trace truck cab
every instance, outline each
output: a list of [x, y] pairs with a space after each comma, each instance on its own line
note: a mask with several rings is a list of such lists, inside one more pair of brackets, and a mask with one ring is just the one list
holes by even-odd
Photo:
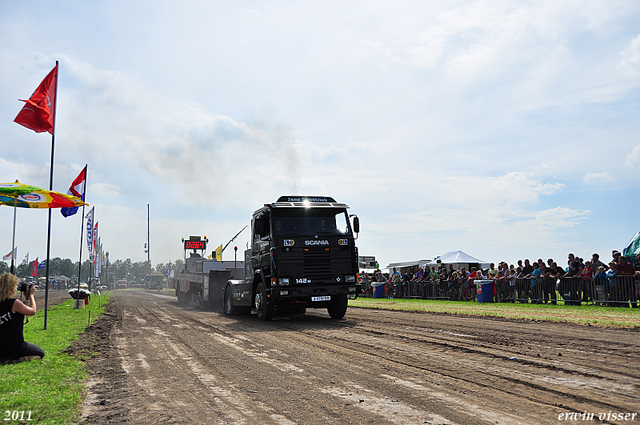
[[260, 320], [270, 320], [275, 313], [304, 313], [307, 308], [326, 308], [332, 318], [342, 318], [346, 313], [348, 297], [355, 298], [359, 292], [358, 274], [358, 254], [355, 242], [359, 227], [358, 216], [349, 217], [348, 206], [337, 202], [332, 197], [283, 196], [273, 203], [265, 205], [253, 213], [251, 224], [251, 248], [245, 252], [245, 281], [229, 281], [225, 293], [224, 311], [228, 314], [247, 312], [247, 307], [257, 310]]

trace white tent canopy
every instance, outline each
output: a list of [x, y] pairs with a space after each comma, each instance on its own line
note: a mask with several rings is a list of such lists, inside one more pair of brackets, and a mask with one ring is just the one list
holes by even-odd
[[487, 268], [490, 263], [476, 258], [471, 256], [467, 254], [462, 251], [451, 251], [437, 257], [433, 260], [427, 263], [426, 265], [431, 266], [435, 266], [439, 264], [454, 264], [457, 269], [463, 266], [468, 268], [470, 264], [479, 264], [483, 268]]
[[412, 267], [421, 266], [425, 264], [429, 260], [421, 260], [417, 261], [413, 261], [401, 262], [390, 263], [387, 267], [387, 269], [391, 270], [395, 267], [399, 269], [401, 268]]

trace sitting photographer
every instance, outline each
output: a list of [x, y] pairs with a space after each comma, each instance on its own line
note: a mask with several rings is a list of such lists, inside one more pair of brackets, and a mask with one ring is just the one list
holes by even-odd
[[34, 285], [29, 285], [23, 284], [20, 289], [26, 300], [26, 304], [19, 300], [12, 297], [16, 294], [18, 282], [18, 278], [10, 272], [0, 276], [0, 363], [8, 362], [17, 360], [20, 361], [33, 358], [43, 358], [45, 354], [41, 348], [33, 344], [24, 341], [23, 330], [23, 322], [25, 316], [31, 316], [35, 315], [37, 309], [34, 295], [35, 291]]

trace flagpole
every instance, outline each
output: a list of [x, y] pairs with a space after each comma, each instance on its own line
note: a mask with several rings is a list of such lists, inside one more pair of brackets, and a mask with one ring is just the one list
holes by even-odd
[[15, 253], [15, 234], [16, 222], [17, 200], [17, 196], [14, 200], [14, 209], [13, 230], [12, 242], [11, 261], [11, 269], [10, 273], [15, 275], [14, 265]]
[[79, 264], [78, 273], [77, 288], [78, 292], [77, 292], [79, 295], [81, 277], [82, 257], [83, 232], [84, 228], [84, 206], [83, 204], [82, 211], [81, 225], [80, 242]]
[[[84, 214], [85, 208], [84, 204], [82, 207], [81, 229], [80, 236], [80, 244], [79, 263], [78, 276], [77, 287], [78, 295], [80, 290], [81, 272], [82, 262], [83, 240], [84, 222], [85, 216]], [[85, 165], [83, 196], [83, 202], [86, 198], [87, 184], [88, 164]]]
[[[50, 207], [48, 214], [48, 224], [47, 247], [47, 253], [45, 271], [45, 296], [44, 319], [44, 330], [47, 330], [48, 312], [49, 279], [50, 248], [51, 228], [51, 224], [52, 212]], [[50, 179], [49, 190], [53, 191], [54, 152], [55, 142], [55, 126], [57, 107], [57, 99], [58, 75], [59, 71], [58, 66], [59, 62], [56, 61], [55, 89], [54, 108], [52, 136], [51, 159], [50, 172]]]
[[150, 218], [149, 211], [149, 204], [147, 204], [148, 214], [148, 228], [147, 247], [148, 260], [147, 263], [147, 274], [150, 275], [151, 273], [150, 253], [150, 224], [149, 216]]

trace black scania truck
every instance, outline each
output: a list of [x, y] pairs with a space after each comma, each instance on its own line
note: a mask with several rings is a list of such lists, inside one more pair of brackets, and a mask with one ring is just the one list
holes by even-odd
[[330, 197], [282, 196], [275, 203], [267, 204], [253, 213], [251, 224], [252, 249], [245, 251], [245, 280], [228, 279], [224, 291], [223, 311], [226, 315], [249, 314], [254, 308], [260, 320], [270, 320], [274, 314], [304, 314], [307, 308], [327, 308], [329, 315], [336, 320], [342, 318], [346, 314], [348, 298], [355, 298], [361, 289], [357, 279], [358, 267], [358, 253], [355, 241], [359, 228], [359, 219], [356, 215], [349, 216], [347, 204], [338, 203]]

